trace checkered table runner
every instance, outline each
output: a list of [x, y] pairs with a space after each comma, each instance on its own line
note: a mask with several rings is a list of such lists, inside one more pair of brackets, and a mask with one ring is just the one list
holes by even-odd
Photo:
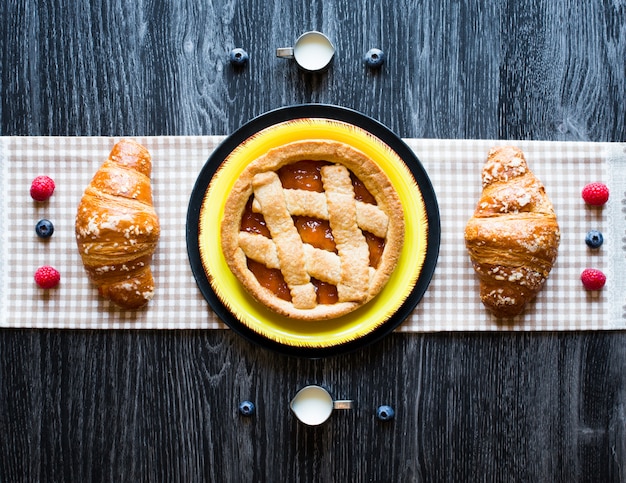
[[[441, 251], [433, 281], [417, 308], [397, 330], [402, 332], [526, 330], [597, 330], [626, 328], [626, 213], [622, 212], [626, 197], [626, 144], [519, 141], [406, 140], [428, 172], [437, 195], [441, 216]], [[119, 138], [95, 137], [0, 137], [0, 296], [0, 327], [132, 329], [225, 329], [198, 290], [188, 261], [185, 234], [186, 215], [190, 194], [201, 168], [224, 137], [204, 136], [200, 137], [139, 137], [135, 139], [150, 150], [153, 160], [153, 186], [156, 209], [161, 219], [162, 235], [152, 263], [158, 290], [146, 310], [124, 311], [99, 298], [85, 274], [74, 240], [74, 212], [87, 184]], [[544, 289], [522, 316], [503, 324], [486, 312], [478, 298], [478, 285], [464, 246], [463, 232], [480, 194], [480, 172], [488, 150], [498, 144], [515, 144], [524, 151], [531, 169], [542, 180], [558, 214], [562, 237], [558, 260]], [[579, 196], [583, 185], [591, 181], [604, 181], [611, 188], [611, 200], [601, 209], [586, 207]], [[51, 264], [61, 271], [62, 281], [59, 287], [44, 294], [33, 282], [34, 270], [42, 264]], [[28, 193], [32, 178], [45, 173], [55, 180], [57, 188], [49, 202], [33, 203]], [[587, 267], [601, 268], [608, 276], [608, 284], [601, 292], [585, 293], [579, 281], [580, 272]], [[584, 242], [585, 233], [592, 228], [602, 230], [606, 241], [599, 251], [589, 251]], [[56, 225], [53, 237], [45, 242], [37, 237], [33, 228], [40, 218], [48, 218]]]

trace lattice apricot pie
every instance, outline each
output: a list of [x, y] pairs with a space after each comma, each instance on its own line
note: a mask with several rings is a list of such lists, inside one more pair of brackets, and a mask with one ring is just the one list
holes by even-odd
[[389, 179], [377, 164], [360, 151], [344, 143], [325, 140], [309, 140], [290, 143], [273, 149], [247, 165], [227, 198], [221, 226], [221, 245], [226, 262], [235, 276], [254, 298], [279, 314], [300, 320], [320, 320], [342, 316], [365, 304], [380, 292], [396, 267], [404, 239], [404, 216], [402, 204]]

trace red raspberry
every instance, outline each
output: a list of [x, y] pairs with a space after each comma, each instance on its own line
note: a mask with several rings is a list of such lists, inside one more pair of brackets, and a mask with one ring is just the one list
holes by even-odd
[[585, 186], [582, 191], [582, 197], [587, 204], [595, 206], [602, 206], [608, 201], [609, 197], [609, 192], [608, 188], [605, 184], [597, 182], [593, 182], [595, 183], [590, 183]]
[[32, 182], [30, 190], [30, 194], [33, 199], [40, 202], [48, 200], [52, 195], [54, 191], [55, 187], [55, 183], [50, 177], [46, 176], [37, 176]]
[[42, 266], [36, 270], [34, 277], [36, 283], [40, 288], [45, 289], [50, 289], [55, 287], [59, 284], [60, 280], [60, 273], [54, 268], [50, 266]]
[[606, 282], [606, 277], [604, 273], [599, 270], [595, 269], [588, 268], [583, 271], [581, 275], [581, 280], [586, 290], [593, 290], [591, 291], [599, 290], [603, 288]]

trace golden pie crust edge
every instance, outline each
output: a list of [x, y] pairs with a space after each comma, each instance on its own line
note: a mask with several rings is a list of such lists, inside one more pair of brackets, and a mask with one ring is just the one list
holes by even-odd
[[[405, 229], [403, 208], [399, 197], [384, 171], [372, 160], [362, 152], [345, 143], [327, 140], [308, 140], [289, 143], [272, 149], [249, 164], [240, 175], [226, 201], [220, 229], [222, 251], [226, 262], [231, 271], [248, 292], [261, 304], [281, 315], [298, 320], [325, 320], [342, 316], [355, 310], [368, 302], [382, 290], [396, 267], [403, 246]], [[291, 302], [281, 299], [260, 284], [253, 273], [247, 268], [247, 257], [239, 245], [240, 223], [248, 200], [253, 192], [252, 179], [258, 174], [266, 172], [276, 172], [280, 167], [303, 160], [321, 160], [343, 165], [357, 177], [374, 197], [378, 207], [388, 216], [388, 224], [383, 254], [370, 284], [366, 298], [358, 302], [340, 302], [329, 305], [319, 304], [310, 309], [297, 309]]]

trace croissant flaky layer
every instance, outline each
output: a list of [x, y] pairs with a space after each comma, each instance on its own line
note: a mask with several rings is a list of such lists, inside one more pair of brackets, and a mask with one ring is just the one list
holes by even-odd
[[100, 294], [123, 308], [132, 309], [141, 307], [153, 298], [155, 286], [150, 263], [160, 235], [159, 220], [153, 205], [152, 191], [150, 179], [151, 169], [151, 156], [146, 148], [132, 140], [122, 140], [114, 146], [108, 158], [96, 173], [86, 189], [78, 207], [75, 224], [77, 245], [87, 274], [97, 287]]
[[467, 223], [465, 231], [465, 242], [475, 271], [480, 281], [480, 298], [484, 305], [497, 317], [510, 317], [520, 314], [528, 302], [534, 299], [543, 286], [556, 260], [560, 238], [560, 232], [555, 212], [542, 184], [529, 169], [522, 151], [514, 147], [498, 147], [490, 150], [482, 172], [483, 191], [473, 215]]

